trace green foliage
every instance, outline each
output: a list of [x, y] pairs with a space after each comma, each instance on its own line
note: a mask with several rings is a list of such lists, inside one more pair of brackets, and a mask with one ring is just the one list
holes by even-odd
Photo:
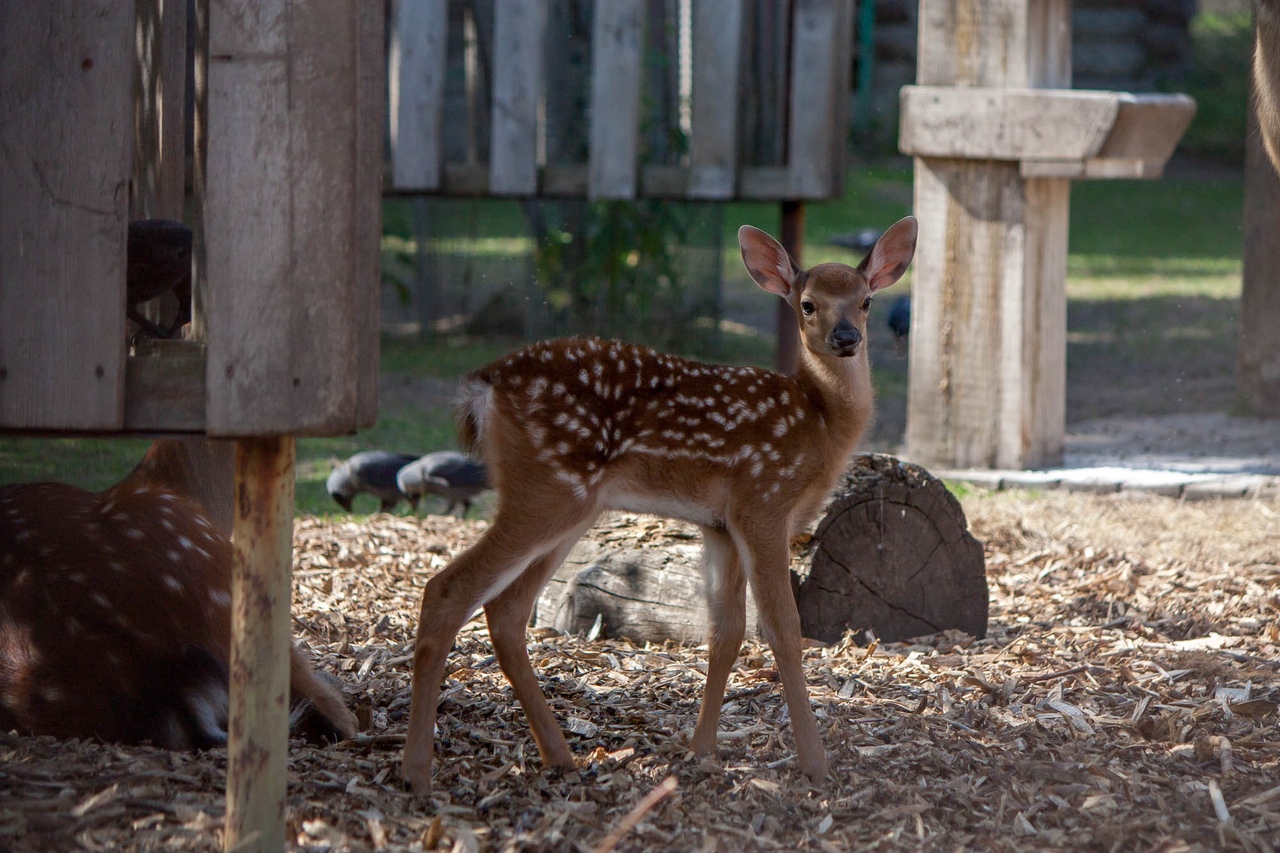
[[678, 347], [695, 336], [696, 324], [714, 305], [687, 305], [694, 282], [682, 282], [678, 253], [688, 240], [698, 206], [663, 203], [654, 199], [634, 202], [610, 201], [585, 202], [527, 203], [524, 210], [535, 239], [533, 258], [537, 280], [564, 333], [619, 336], [665, 348]]
[[1252, 22], [1249, 12], [1224, 15], [1200, 12], [1193, 20], [1191, 28], [1193, 43], [1192, 67], [1184, 90], [1197, 101], [1197, 113], [1179, 148], [1184, 152], [1233, 164], [1243, 164], [1252, 51]]

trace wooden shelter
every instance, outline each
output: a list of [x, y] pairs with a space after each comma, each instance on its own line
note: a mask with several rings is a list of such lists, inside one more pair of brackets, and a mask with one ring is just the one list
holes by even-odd
[[[289, 595], [295, 436], [343, 434], [374, 423], [376, 404], [384, 31], [383, 4], [340, 0], [200, 0], [190, 22], [186, 0], [51, 0], [37, 4], [2, 0], [0, 7], [0, 207], [0, 431], [46, 435], [200, 434], [236, 440], [235, 561], [227, 846], [278, 849], [283, 842], [288, 693]], [[131, 349], [125, 315], [126, 231], [130, 220], [155, 217], [186, 220], [196, 233], [193, 339]], [[185, 146], [185, 81], [195, 67], [194, 149]], [[184, 169], [191, 162], [195, 198], [184, 202]], [[195, 56], [188, 55], [188, 26], [194, 26]]]

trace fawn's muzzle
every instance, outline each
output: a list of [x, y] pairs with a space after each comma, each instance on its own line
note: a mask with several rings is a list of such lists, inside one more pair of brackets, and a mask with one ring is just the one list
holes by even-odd
[[840, 357], [850, 357], [856, 353], [858, 345], [862, 342], [863, 336], [859, 329], [846, 321], [841, 321], [832, 330], [828, 338], [828, 342], [835, 354]]

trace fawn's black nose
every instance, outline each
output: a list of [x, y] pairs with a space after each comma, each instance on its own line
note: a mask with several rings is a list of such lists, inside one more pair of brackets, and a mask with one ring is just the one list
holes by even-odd
[[829, 342], [835, 354], [841, 357], [848, 357], [855, 354], [858, 346], [862, 341], [863, 336], [859, 329], [847, 321], [841, 320], [832, 330], [829, 336]]

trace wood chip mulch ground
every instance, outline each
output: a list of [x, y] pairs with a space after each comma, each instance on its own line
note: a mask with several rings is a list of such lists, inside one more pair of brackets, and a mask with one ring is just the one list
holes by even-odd
[[[1008, 493], [971, 495], [964, 503], [974, 534], [985, 543], [992, 604], [987, 638], [939, 634], [910, 643], [813, 645], [805, 654], [809, 684], [832, 761], [832, 779], [815, 788], [797, 770], [780, 687], [767, 647], [748, 644], [729, 683], [718, 762], [692, 760], [684, 750], [701, 698], [705, 650], [530, 632], [529, 648], [545, 690], [581, 760], [575, 773], [545, 772], [479, 620], [460, 634], [443, 693], [434, 796], [415, 800], [397, 778], [408, 704], [410, 652], [420, 594], [426, 579], [482, 530], [482, 523], [378, 515], [365, 522], [305, 518], [296, 525], [295, 632], [323, 667], [340, 675], [366, 729], [359, 737], [326, 749], [291, 744], [288, 837], [298, 850], [749, 850], [1129, 849], [1171, 851], [1220, 849], [1273, 850], [1280, 843], [1280, 503], [1270, 500], [1181, 503], [1160, 497]], [[221, 850], [226, 750], [194, 754], [0, 734], [0, 850]]]

